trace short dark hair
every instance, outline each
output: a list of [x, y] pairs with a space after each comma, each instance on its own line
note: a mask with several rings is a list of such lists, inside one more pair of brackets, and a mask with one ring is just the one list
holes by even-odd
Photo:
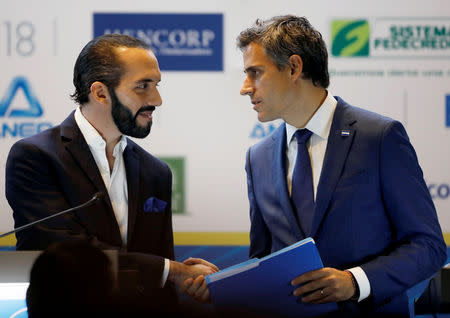
[[116, 88], [120, 81], [123, 71], [121, 63], [120, 64], [113, 49], [121, 47], [150, 49], [149, 45], [138, 39], [127, 35], [115, 34], [107, 34], [95, 38], [86, 44], [80, 53], [75, 64], [73, 77], [73, 81], [75, 88], [75, 93], [70, 96], [81, 106], [89, 101], [90, 87], [96, 81], [102, 82], [111, 89]]
[[299, 55], [302, 59], [303, 63], [303, 73], [306, 78], [310, 78], [315, 86], [320, 86], [326, 89], [329, 85], [328, 62], [328, 55], [325, 43], [320, 32], [313, 28], [309, 21], [304, 17], [299, 17], [291, 15], [277, 16], [267, 20], [256, 20], [255, 25], [241, 32], [237, 39], [237, 45], [242, 51], [252, 42], [259, 44], [264, 48], [276, 65], [278, 69], [282, 70], [289, 66], [289, 57], [295, 54]]

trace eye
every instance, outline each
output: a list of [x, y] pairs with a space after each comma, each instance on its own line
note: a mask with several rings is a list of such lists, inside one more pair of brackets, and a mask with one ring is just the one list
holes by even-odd
[[255, 69], [251, 69], [247, 71], [247, 75], [251, 78], [255, 78], [259, 76], [260, 74], [260, 70]]
[[143, 83], [139, 83], [136, 87], [136, 88], [141, 89], [146, 89], [148, 87], [148, 83], [146, 82], [141, 82]]

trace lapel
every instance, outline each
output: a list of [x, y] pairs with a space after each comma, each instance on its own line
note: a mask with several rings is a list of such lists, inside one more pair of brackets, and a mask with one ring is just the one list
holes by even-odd
[[[312, 228], [310, 237], [314, 237], [318, 230], [322, 222], [331, 198], [342, 172], [349, 151], [356, 132], [355, 128], [351, 126], [357, 121], [351, 115], [348, 110], [348, 106], [341, 98], [335, 97], [338, 101], [333, 118], [329, 136], [320, 178], [317, 191], [314, 216]], [[348, 136], [342, 134], [342, 131], [349, 132]]]
[[98, 191], [105, 193], [105, 197], [104, 201], [110, 209], [111, 214], [113, 210], [108, 193], [95, 161], [89, 148], [84, 138], [75, 121], [74, 114], [74, 110], [60, 125], [61, 138], [66, 149], [71, 155], [80, 168], [84, 173], [87, 179], [91, 181]]
[[295, 213], [291, 202], [287, 186], [286, 175], [286, 126], [284, 122], [272, 135], [273, 143], [274, 147], [273, 148], [272, 172], [273, 183], [275, 186], [275, 190], [279, 195], [279, 200], [283, 213], [291, 227], [292, 234], [296, 239], [300, 240], [305, 237], [295, 217]]
[[139, 185], [139, 179], [140, 167], [139, 158], [134, 148], [134, 144], [131, 140], [127, 138], [127, 146], [124, 151], [123, 156], [126, 171], [128, 194], [128, 221], [127, 242], [130, 242], [134, 228], [137, 213], [138, 209]]

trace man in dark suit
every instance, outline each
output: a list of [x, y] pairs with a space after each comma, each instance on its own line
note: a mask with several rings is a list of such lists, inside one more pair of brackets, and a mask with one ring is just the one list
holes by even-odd
[[391, 119], [350, 105], [326, 90], [329, 84], [326, 47], [321, 35], [306, 19], [293, 16], [282, 16], [263, 21], [257, 21], [256, 25], [242, 32], [238, 38], [238, 46], [243, 52], [246, 77], [240, 93], [249, 96], [261, 122], [281, 119], [285, 122], [272, 134], [248, 150], [246, 164], [251, 223], [250, 240], [250, 257], [260, 257], [276, 251], [307, 237], [313, 237], [326, 267], [294, 278], [291, 283], [296, 286], [293, 297], [300, 297], [303, 302], [316, 303], [337, 302], [345, 309], [361, 315], [376, 314], [409, 315], [407, 289], [434, 274], [446, 261], [446, 248], [434, 206], [429, 193], [415, 152], [401, 123]]
[[12, 209], [16, 228], [54, 213], [86, 202], [97, 192], [105, 193], [105, 198], [94, 205], [50, 220], [16, 234], [18, 250], [43, 250], [53, 242], [88, 238], [92, 244], [103, 249], [117, 249], [121, 251], [120, 266], [124, 276], [123, 282], [136, 281], [137, 293], [157, 299], [156, 303], [172, 302], [175, 298], [173, 284], [181, 285], [186, 278], [210, 274], [218, 268], [200, 259], [189, 260], [189, 265], [174, 261], [174, 254], [171, 211], [172, 174], [168, 166], [150, 154], [124, 135], [143, 138], [149, 134], [152, 123], [152, 114], [162, 102], [157, 87], [161, 77], [157, 59], [146, 43], [132, 37], [121, 35], [104, 35], [92, 40], [83, 48], [75, 64], [74, 77], [75, 92], [72, 96], [79, 105], [60, 125], [28, 138], [23, 139], [14, 144], [9, 153], [6, 169], [6, 196]]

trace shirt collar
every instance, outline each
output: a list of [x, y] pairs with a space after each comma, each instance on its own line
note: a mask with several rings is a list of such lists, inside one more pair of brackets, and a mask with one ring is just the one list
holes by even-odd
[[287, 123], [286, 124], [286, 128], [287, 144], [288, 146], [294, 134], [298, 129], [305, 128], [309, 130], [314, 134], [317, 135], [323, 139], [328, 139], [329, 132], [331, 127], [332, 120], [337, 103], [337, 101], [330, 92], [327, 91], [327, 97], [310, 120], [305, 127], [300, 127], [298, 128]]
[[[106, 146], [106, 143], [99, 133], [89, 122], [84, 116], [81, 111], [81, 107], [77, 107], [74, 116], [75, 116], [75, 120], [86, 142], [90, 147], [94, 149], [99, 150], [99, 149], [104, 150]], [[127, 145], [127, 140], [123, 134], [120, 140], [115, 147], [113, 152], [113, 156], [116, 157], [118, 153], [122, 154]]]

